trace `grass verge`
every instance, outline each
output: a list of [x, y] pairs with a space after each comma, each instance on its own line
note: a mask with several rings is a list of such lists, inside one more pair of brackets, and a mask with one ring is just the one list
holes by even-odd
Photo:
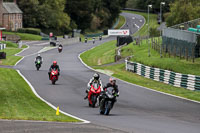
[[115, 47], [116, 41], [110, 41], [98, 46], [91, 50], [86, 52], [83, 54], [81, 54], [81, 57], [85, 63], [91, 66], [102, 65], [102, 64], [106, 64], [114, 62], [115, 51], [116, 45]]
[[126, 20], [125, 17], [120, 15], [119, 18], [119, 22], [117, 26], [116, 25], [115, 29], [120, 29], [124, 24]]
[[[136, 14], [143, 16], [145, 19], [146, 20], [144, 25], [139, 31], [134, 34], [134, 36], [144, 36], [148, 35], [148, 24], [147, 26], [148, 22], [147, 24], [148, 18], [148, 13], [139, 12], [133, 11], [127, 11], [123, 10], [123, 12], [129, 13]], [[157, 24], [157, 15], [155, 14], [149, 14], [149, 28], [156, 28], [160, 25]]]
[[22, 58], [23, 57], [17, 56], [14, 55], [18, 53], [23, 49], [15, 48], [7, 48], [3, 50], [0, 50], [0, 52], [3, 52], [1, 51], [6, 52], [6, 59], [4, 59], [0, 60], [0, 65], [6, 65], [11, 66], [16, 65], [14, 64]]
[[41, 36], [32, 34], [25, 33], [11, 32], [4, 32], [3, 30], [3, 34], [14, 35], [16, 35], [20, 36], [21, 40], [40, 40], [43, 38]]
[[23, 57], [17, 56], [14, 55], [18, 53], [25, 48], [29, 47], [26, 45], [22, 45], [22, 48], [18, 48], [18, 45], [15, 43], [10, 42], [6, 41], [4, 42], [3, 40], [2, 43], [6, 44], [7, 48], [2, 50], [0, 50], [0, 52], [6, 52], [6, 59], [1, 59], [0, 61], [0, 65], [6, 65], [11, 66], [16, 65], [14, 64], [22, 58]]
[[50, 121], [71, 122], [77, 122], [79, 121], [75, 119], [61, 114], [58, 116], [56, 116], [56, 111], [50, 107], [45, 103], [35, 96], [28, 85], [18, 73], [14, 70], [10, 69], [6, 69], [0, 68], [1, 77], [0, 84], [0, 113], [0, 119], [5, 119], [26, 120], [31, 120]]
[[168, 54], [167, 54], [161, 58], [160, 57], [160, 53], [151, 48], [150, 50], [151, 56], [152, 57], [148, 57], [148, 45], [146, 41], [142, 41], [142, 43], [140, 46], [131, 44], [122, 48], [122, 55], [128, 55], [126, 54], [133, 55], [133, 57], [131, 60], [139, 63], [144, 64], [148, 66], [155, 67], [159, 68], [176, 72], [185, 74], [200, 75], [200, 58], [196, 58], [194, 63], [190, 60], [191, 61], [186, 61], [186, 59], [181, 59], [178, 57], [173, 57], [172, 55], [170, 58]]
[[[107, 42], [88, 51], [87, 51], [80, 56], [83, 61], [88, 65], [94, 68], [95, 69], [99, 69], [111, 71], [111, 72], [115, 74], [111, 75], [113, 76], [131, 83], [135, 84], [149, 88], [163, 92], [186, 98], [193, 100], [200, 101], [200, 92], [198, 91], [191, 91], [183, 88], [179, 88], [159, 82], [149, 79], [127, 71], [125, 69], [125, 63], [121, 64], [108, 66], [101, 66], [98, 62], [99, 60], [103, 60], [100, 64], [105, 64], [109, 63], [114, 62], [114, 52], [112, 55], [114, 45], [110, 42]], [[167, 61], [164, 61], [158, 57], [160, 61], [159, 63], [157, 61], [155, 56], [154, 58], [154, 54], [159, 57], [159, 54], [155, 51], [151, 50], [152, 52], [152, 57], [148, 58], [148, 48], [146, 45], [138, 46], [134, 46], [130, 43], [129, 45], [123, 48], [122, 51], [122, 55], [125, 56], [129, 55], [134, 54], [134, 58], [138, 57], [139, 58], [143, 61], [149, 62], [151, 59], [155, 61], [156, 64], [165, 63]], [[171, 65], [170, 64], [170, 60], [174, 60], [174, 64], [178, 60], [171, 58], [170, 59], [168, 62], [171, 67], [175, 64]], [[108, 55], [106, 54], [109, 50], [110, 51]], [[190, 67], [191, 71], [193, 70]]]
[[98, 67], [94, 67], [95, 69], [99, 69], [108, 70], [114, 73], [112, 76], [116, 77], [125, 81], [138, 85], [153, 89], [154, 90], [155, 90], [171, 94], [182, 97], [193, 100], [200, 101], [200, 92], [198, 91], [192, 91], [182, 88], [180, 88], [169, 85], [159, 82], [146, 78], [145, 78], [134, 73], [129, 72], [125, 70], [125, 64], [120, 64], [111, 66]]

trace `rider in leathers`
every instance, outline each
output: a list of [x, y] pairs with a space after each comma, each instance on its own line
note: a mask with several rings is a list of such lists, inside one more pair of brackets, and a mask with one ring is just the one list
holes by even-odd
[[[100, 102], [102, 98], [102, 94], [104, 93], [107, 88], [112, 87], [114, 88], [115, 94], [116, 96], [120, 96], [119, 95], [118, 85], [116, 85], [116, 79], [111, 77], [109, 80], [109, 84], [108, 82], [107, 85], [103, 87], [103, 90], [105, 91], [102, 91], [100, 97], [99, 98], [99, 102]], [[112, 103], [113, 106], [116, 101], [116, 98], [115, 98]]]
[[40, 60], [42, 65], [43, 59], [39, 53], [35, 59], [35, 65], [37, 62], [37, 60]]
[[60, 71], [59, 64], [58, 66], [56, 61], [53, 61], [53, 64], [50, 66], [48, 74], [49, 74], [49, 80], [50, 78], [50, 74], [53, 68], [54, 69], [58, 70], [58, 77], [60, 75]]
[[101, 91], [103, 91], [102, 84], [100, 77], [101, 76], [97, 73], [95, 73], [88, 83], [86, 91], [87, 94], [84, 99], [87, 99], [88, 97], [88, 93], [90, 90], [92, 84], [94, 83], [98, 83], [101, 87]]

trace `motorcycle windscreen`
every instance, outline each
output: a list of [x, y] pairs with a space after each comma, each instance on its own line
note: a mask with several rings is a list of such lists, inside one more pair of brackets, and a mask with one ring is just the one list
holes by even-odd
[[92, 84], [95, 89], [98, 89], [100, 85], [98, 83], [94, 83]]
[[108, 87], [106, 91], [107, 96], [111, 99], [114, 98], [113, 92], [114, 94], [114, 88], [112, 87]]

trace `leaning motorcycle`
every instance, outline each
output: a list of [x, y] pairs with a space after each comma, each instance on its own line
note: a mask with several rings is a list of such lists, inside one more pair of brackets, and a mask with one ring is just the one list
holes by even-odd
[[100, 114], [110, 115], [109, 114], [111, 109], [113, 108], [114, 102], [116, 102], [116, 97], [119, 96], [119, 93], [116, 94], [114, 88], [112, 87], [108, 87], [110, 88], [106, 88], [104, 92], [102, 93], [100, 97], [101, 97], [100, 104]]
[[58, 79], [58, 70], [56, 69], [52, 69], [51, 73], [50, 74], [50, 79], [53, 85], [55, 85], [55, 83]]
[[89, 93], [88, 91], [88, 96], [89, 106], [91, 107], [95, 107], [95, 106], [97, 102], [97, 100], [101, 92], [101, 86], [97, 83], [93, 83], [91, 86]]
[[36, 69], [39, 70], [41, 66], [41, 60], [37, 59], [39, 60], [36, 60], [35, 65], [36, 65]]

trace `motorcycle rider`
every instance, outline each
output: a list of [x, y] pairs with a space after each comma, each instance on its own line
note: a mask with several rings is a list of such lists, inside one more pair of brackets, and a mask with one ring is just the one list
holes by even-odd
[[[99, 102], [100, 102], [102, 98], [102, 94], [104, 93], [107, 88], [112, 87], [113, 87], [114, 91], [115, 94], [113, 95], [119, 96], [118, 84], [117, 86], [116, 83], [116, 79], [112, 77], [110, 77], [109, 82], [108, 84], [107, 82], [107, 85], [103, 87], [103, 91], [101, 93], [99, 98]], [[113, 104], [117, 101], [116, 98], [112, 101], [112, 105], [115, 105]]]
[[118, 89], [118, 85], [116, 85], [116, 79], [112, 77], [110, 77], [109, 82], [108, 84], [107, 82], [107, 85], [103, 87], [104, 92], [105, 90], [105, 89], [109, 87], [113, 87], [115, 91], [116, 95], [119, 91]]
[[35, 59], [35, 65], [37, 62], [37, 60], [40, 60], [42, 65], [43, 59], [39, 53], [38, 53], [37, 57]]
[[60, 43], [58, 47], [59, 47], [63, 48], [62, 44]]
[[90, 90], [92, 84], [94, 83], [98, 83], [101, 87], [101, 92], [103, 90], [102, 85], [101, 78], [100, 80], [100, 75], [97, 73], [95, 73], [88, 83], [86, 91], [87, 94], [84, 99], [87, 99], [88, 97], [88, 93]]
[[50, 78], [50, 74], [53, 68], [54, 69], [58, 70], [58, 77], [60, 74], [60, 69], [58, 64], [57, 66], [57, 61], [53, 61], [53, 64], [50, 66], [48, 74], [49, 74], [49, 80]]

